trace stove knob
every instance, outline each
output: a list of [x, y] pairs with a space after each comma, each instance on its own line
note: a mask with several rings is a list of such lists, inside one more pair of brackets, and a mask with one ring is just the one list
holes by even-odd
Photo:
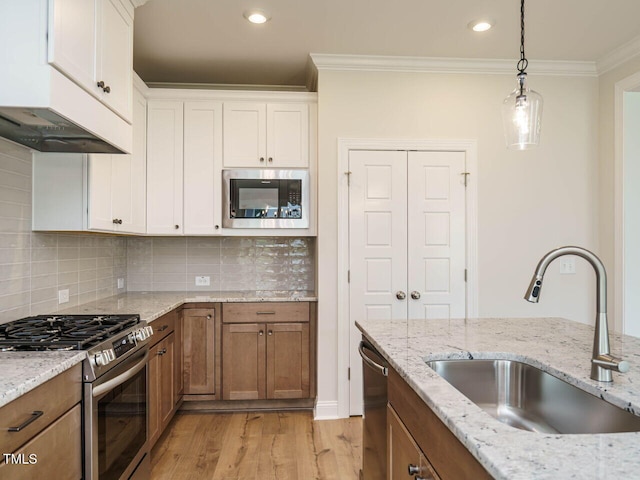
[[128, 342], [131, 344], [136, 344], [136, 338], [134, 333], [130, 333], [128, 336]]
[[103, 357], [107, 358], [106, 363], [108, 363], [115, 360], [116, 358], [115, 353], [113, 349], [106, 349], [108, 350], [103, 350]]
[[135, 336], [138, 341], [144, 341], [148, 336], [146, 332], [142, 328], [135, 331]]
[[153, 327], [149, 326], [145, 326], [144, 329], [147, 333], [148, 337], [150, 337], [154, 334]]
[[103, 352], [97, 352], [93, 357], [93, 362], [95, 366], [103, 366], [105, 365], [109, 362], [105, 360], [103, 356]]

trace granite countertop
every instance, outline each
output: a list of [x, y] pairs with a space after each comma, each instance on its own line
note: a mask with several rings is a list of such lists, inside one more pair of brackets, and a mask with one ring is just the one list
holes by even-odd
[[[185, 303], [198, 302], [264, 302], [287, 301], [317, 301], [316, 293], [304, 291], [239, 291], [218, 293], [202, 292], [132, 292], [110, 297], [61, 310], [56, 314], [139, 314], [142, 320], [151, 322]], [[65, 352], [0, 352], [0, 407], [1, 407], [75, 365], [83, 361], [86, 355], [84, 351], [69, 351]]]
[[611, 353], [628, 361], [631, 369], [627, 374], [613, 373], [614, 382], [608, 385], [590, 380], [590, 361], [593, 342], [593, 327], [558, 318], [516, 319], [496, 319], [361, 321], [356, 324], [362, 332], [489, 473], [498, 479], [620, 479], [640, 476], [640, 433], [592, 434], [563, 435], [534, 433], [516, 429], [499, 422], [474, 404], [426, 365], [424, 360], [481, 358], [512, 359], [536, 366], [578, 387], [632, 412], [640, 412], [640, 339], [611, 334]]

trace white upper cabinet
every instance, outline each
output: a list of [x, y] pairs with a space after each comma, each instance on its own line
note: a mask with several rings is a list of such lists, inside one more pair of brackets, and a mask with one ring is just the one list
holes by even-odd
[[33, 230], [76, 231], [98, 231], [122, 233], [146, 233], [146, 100], [136, 89], [134, 103], [133, 154], [35, 154], [33, 170]]
[[50, 0], [50, 31], [48, 47], [49, 62], [58, 69], [125, 119], [131, 121], [132, 89], [133, 9], [127, 0], [124, 4], [119, 0]]
[[221, 170], [222, 148], [222, 102], [203, 102], [185, 102], [184, 107], [184, 233], [188, 235], [217, 234], [221, 233]]
[[150, 100], [148, 104], [147, 131], [147, 233], [158, 234], [179, 235], [183, 233], [183, 168], [184, 164], [183, 139], [184, 118], [183, 113], [183, 101], [162, 101]]
[[307, 168], [309, 164], [309, 106], [304, 103], [294, 103], [270, 104], [250, 102], [224, 102], [224, 142], [224, 167], [229, 168], [245, 167], [250, 168], [260, 167], [275, 168]]

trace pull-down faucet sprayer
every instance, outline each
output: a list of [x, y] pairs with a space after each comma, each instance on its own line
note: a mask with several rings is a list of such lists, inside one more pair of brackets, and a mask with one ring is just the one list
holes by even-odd
[[591, 378], [596, 381], [607, 382], [612, 382], [612, 370], [623, 373], [629, 371], [629, 363], [610, 355], [610, 348], [607, 317], [607, 284], [605, 267], [598, 257], [591, 252], [580, 247], [566, 246], [548, 252], [539, 262], [524, 297], [528, 302], [538, 303], [544, 275], [549, 264], [558, 257], [566, 255], [577, 255], [588, 261], [595, 270], [597, 283], [596, 297], [597, 313], [596, 319], [591, 370]]

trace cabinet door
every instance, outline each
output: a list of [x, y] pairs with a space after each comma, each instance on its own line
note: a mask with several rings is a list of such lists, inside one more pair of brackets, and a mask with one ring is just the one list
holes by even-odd
[[223, 131], [224, 167], [253, 167], [266, 166], [266, 105], [262, 103], [239, 102], [224, 103]]
[[161, 380], [160, 357], [158, 354], [161, 348], [161, 341], [149, 350], [148, 372], [149, 402], [148, 412], [149, 418], [148, 422], [149, 430], [148, 437], [151, 448], [160, 435], [160, 416]]
[[176, 319], [174, 328], [175, 334], [174, 361], [174, 405], [178, 404], [184, 393], [184, 347], [184, 340], [183, 315], [180, 313]]
[[113, 231], [115, 226], [112, 214], [112, 182], [113, 166], [112, 159], [113, 155], [105, 154], [93, 154], [88, 156], [88, 183], [87, 187], [88, 191], [88, 218], [87, 227], [91, 230], [102, 230]]
[[147, 152], [147, 233], [156, 234], [182, 234], [183, 201], [183, 102], [159, 101], [149, 101], [148, 105]]
[[307, 168], [309, 164], [309, 109], [307, 104], [267, 104], [267, 166], [279, 168], [292, 167]]
[[112, 155], [112, 217], [123, 222], [115, 224], [115, 230], [120, 232], [135, 233], [144, 233], [146, 229], [146, 101], [140, 92], [135, 90], [133, 110], [133, 151], [131, 155]]
[[184, 184], [189, 187], [184, 190], [184, 234], [210, 234], [220, 233], [222, 200], [221, 196], [222, 124], [222, 104], [218, 102], [186, 102], [184, 107]]
[[127, 120], [131, 120], [132, 97], [133, 47], [133, 21], [119, 0], [98, 0], [97, 35], [96, 82], [105, 82], [102, 88], [102, 101]]
[[309, 378], [309, 323], [284, 323], [280, 324], [267, 324], [267, 399], [283, 399], [308, 398], [310, 391]]
[[388, 471], [387, 480], [405, 480], [410, 477], [409, 470], [412, 466], [415, 469], [414, 474], [421, 474], [421, 452], [391, 406], [387, 406], [387, 453], [388, 457], [387, 466]]
[[82, 0], [54, 0], [49, 2], [50, 6], [49, 17], [48, 60], [51, 64], [90, 92], [97, 94], [95, 79], [96, 31], [95, 19], [96, 15], [96, 5], [94, 1]]
[[224, 324], [222, 336], [223, 346], [223, 372], [222, 377], [223, 385], [222, 389], [223, 399], [229, 400], [265, 399], [265, 338], [264, 334], [265, 324]]
[[175, 369], [175, 333], [171, 333], [160, 343], [161, 347], [158, 353], [160, 364], [159, 368], [160, 372], [160, 420], [161, 432], [165, 428], [171, 419], [175, 405], [175, 381], [174, 377]]
[[185, 394], [200, 394], [215, 395], [215, 389], [215, 309], [185, 309], [183, 313], [184, 317], [183, 327], [184, 337], [184, 364]]

